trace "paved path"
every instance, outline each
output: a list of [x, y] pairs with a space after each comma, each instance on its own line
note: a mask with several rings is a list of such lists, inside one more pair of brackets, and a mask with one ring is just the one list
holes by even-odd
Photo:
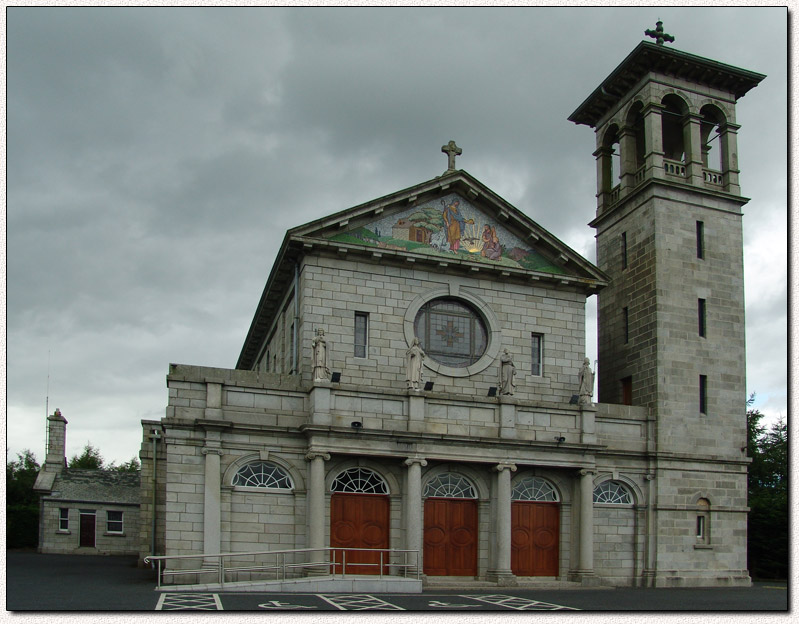
[[502, 588], [487, 590], [432, 590], [419, 594], [288, 594], [155, 592], [155, 575], [151, 570], [136, 567], [136, 557], [119, 557], [52, 555], [12, 551], [7, 553], [6, 570], [6, 609], [13, 611], [139, 611], [172, 610], [291, 612], [350, 611], [504, 612], [585, 610], [592, 611], [787, 611], [788, 593], [785, 583], [771, 582], [757, 583], [751, 588], [719, 589], [629, 589], [541, 590]]

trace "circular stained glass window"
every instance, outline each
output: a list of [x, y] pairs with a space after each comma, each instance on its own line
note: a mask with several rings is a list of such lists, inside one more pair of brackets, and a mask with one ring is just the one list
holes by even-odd
[[430, 301], [423, 305], [417, 314], [414, 323], [414, 332], [427, 356], [438, 363], [455, 368], [464, 368], [476, 363], [486, 351], [488, 340], [488, 335], [484, 321], [474, 308], [461, 300], [450, 298], [438, 298]]

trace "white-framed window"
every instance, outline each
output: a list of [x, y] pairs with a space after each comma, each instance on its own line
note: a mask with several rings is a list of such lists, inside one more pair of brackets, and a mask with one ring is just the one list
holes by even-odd
[[618, 481], [609, 480], [603, 482], [595, 487], [593, 494], [593, 502], [599, 504], [622, 505], [633, 505], [633, 498], [631, 492], [625, 485]]
[[531, 362], [532, 360], [531, 374], [535, 376], [542, 376], [543, 366], [543, 334], [533, 332], [531, 335]]
[[107, 510], [107, 533], [115, 533], [119, 534], [123, 533], [123, 511]]
[[69, 531], [69, 508], [59, 508], [59, 531]]
[[556, 489], [546, 480], [539, 477], [527, 477], [517, 481], [512, 490], [512, 500], [517, 501], [552, 502], [558, 502], [559, 498]]
[[355, 312], [354, 321], [354, 357], [366, 358], [368, 354], [368, 328], [369, 314], [365, 312]]
[[283, 489], [290, 490], [294, 487], [290, 477], [286, 470], [274, 463], [263, 461], [256, 461], [247, 464], [238, 470], [232, 480], [232, 485], [237, 486], [274, 489]]
[[466, 498], [471, 499], [477, 498], [475, 490], [469, 481], [463, 476], [453, 473], [444, 473], [434, 478], [425, 486], [424, 497]]
[[389, 494], [389, 490], [383, 478], [374, 471], [367, 468], [358, 467], [346, 470], [340, 473], [334, 480], [331, 486], [331, 492], [355, 493], [376, 494]]

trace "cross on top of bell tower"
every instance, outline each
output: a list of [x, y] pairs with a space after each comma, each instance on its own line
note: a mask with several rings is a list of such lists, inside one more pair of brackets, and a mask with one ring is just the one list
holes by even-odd
[[448, 155], [448, 165], [447, 172], [455, 171], [455, 162], [456, 156], [462, 155], [462, 149], [457, 146], [454, 140], [450, 140], [447, 145], [442, 146], [441, 151]]
[[663, 45], [664, 41], [667, 42], [672, 43], [676, 40], [674, 37], [664, 32], [663, 25], [662, 21], [658, 20], [656, 23], [656, 27], [654, 30], [650, 29], [645, 30], [645, 35], [655, 39], [657, 45]]

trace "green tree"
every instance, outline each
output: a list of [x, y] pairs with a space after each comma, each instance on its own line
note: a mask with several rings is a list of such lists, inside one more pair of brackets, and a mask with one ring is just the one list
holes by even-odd
[[39, 506], [38, 495], [34, 492], [33, 487], [40, 467], [33, 453], [27, 449], [17, 455], [16, 461], [7, 461], [7, 479], [6, 483], [7, 513], [6, 523], [8, 548], [29, 548], [36, 547], [38, 543], [38, 530]]
[[748, 568], [753, 578], [787, 579], [789, 551], [787, 426], [782, 418], [767, 428], [760, 424], [764, 414], [751, 408], [754, 398], [753, 394], [747, 402], [748, 454], [752, 461], [749, 467], [748, 504], [750, 511], [748, 517]]
[[87, 442], [81, 455], [75, 455], [69, 460], [68, 467], [70, 468], [83, 469], [102, 469], [104, 466], [104, 460], [98, 449]]
[[135, 472], [139, 471], [141, 467], [138, 458], [134, 456], [134, 457], [129, 460], [118, 465], [113, 461], [107, 468], [109, 470], [114, 470], [120, 472]]

